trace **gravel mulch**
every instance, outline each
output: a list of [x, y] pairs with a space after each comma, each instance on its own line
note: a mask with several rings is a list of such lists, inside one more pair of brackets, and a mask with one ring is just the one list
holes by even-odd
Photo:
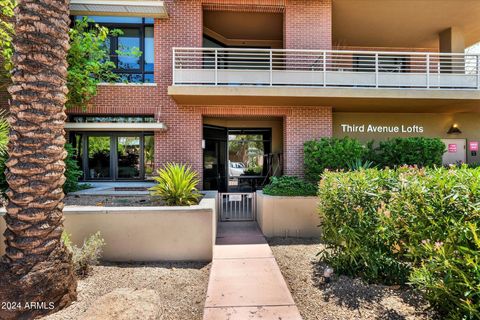
[[42, 318], [46, 320], [75, 320], [83, 313], [100, 297], [117, 288], [152, 289], [158, 293], [163, 304], [161, 319], [170, 320], [184, 319], [189, 320], [202, 319], [204, 303], [206, 295], [210, 268], [210, 264], [200, 263], [178, 263], [164, 263], [106, 264], [99, 266], [94, 266], [91, 274], [87, 277], [78, 281], [78, 297], [77, 301], [65, 309], [55, 314]]
[[434, 319], [434, 313], [428, 310], [429, 305], [416, 293], [411, 290], [394, 286], [369, 285], [359, 279], [354, 279], [344, 276], [336, 277], [329, 283], [325, 283], [323, 279], [323, 271], [326, 265], [319, 262], [316, 255], [322, 248], [322, 244], [316, 239], [273, 238], [268, 240], [278, 264], [302, 316], [305, 320], [316, 319], [391, 319], [395, 320], [406, 319]]
[[154, 198], [149, 195], [127, 196], [106, 196], [100, 195], [96, 196], [92, 195], [69, 195], [64, 198], [65, 205], [74, 206], [90, 206], [111, 207], [118, 206], [122, 207], [127, 206], [161, 206], [165, 204], [157, 198]]

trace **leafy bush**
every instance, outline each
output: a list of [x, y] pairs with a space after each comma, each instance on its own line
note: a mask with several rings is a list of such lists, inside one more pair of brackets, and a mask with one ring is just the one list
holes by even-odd
[[317, 182], [325, 169], [335, 170], [348, 168], [347, 162], [356, 159], [364, 159], [366, 149], [358, 140], [346, 137], [344, 138], [323, 138], [316, 140], [307, 141], [304, 145], [304, 157], [305, 175], [306, 179], [312, 182]]
[[445, 145], [439, 138], [413, 137], [411, 138], [396, 138], [384, 141], [380, 141], [377, 147], [374, 146], [374, 140], [364, 145], [356, 139], [348, 138], [325, 138], [309, 141], [304, 144], [304, 157], [305, 173], [306, 177], [309, 181], [316, 182], [325, 169], [334, 170], [353, 170], [364, 169], [372, 167], [390, 167], [392, 168], [404, 165], [415, 165], [421, 167], [442, 166], [442, 157], [445, 151]]
[[67, 156], [65, 160], [65, 174], [66, 180], [63, 187], [64, 192], [67, 193], [77, 191], [81, 189], [78, 180], [82, 175], [84, 173], [80, 169], [77, 162], [73, 157], [75, 150], [69, 143], [65, 144], [65, 148], [67, 152]]
[[120, 31], [114, 30], [110, 31], [107, 27], [88, 24], [92, 21], [85, 17], [81, 20], [76, 20], [73, 28], [69, 30], [70, 44], [70, 48], [67, 55], [68, 69], [67, 81], [68, 91], [66, 107], [68, 108], [80, 106], [84, 109], [87, 107], [87, 103], [97, 94], [97, 87], [100, 82], [110, 82], [118, 80], [119, 76], [112, 71], [116, 68], [115, 63], [110, 60], [110, 54], [109, 49], [105, 44], [109, 36], [116, 36], [120, 34]]
[[317, 189], [315, 185], [305, 181], [297, 177], [289, 176], [284, 176], [280, 177], [271, 177], [270, 183], [263, 188], [263, 193], [267, 195], [276, 196], [315, 196], [317, 193]]
[[97, 265], [102, 254], [103, 248], [106, 244], [104, 240], [101, 236], [100, 232], [95, 233], [86, 239], [85, 240], [82, 247], [78, 247], [72, 243], [69, 235], [65, 231], [62, 235], [62, 241], [66, 246], [72, 253], [72, 257], [73, 265], [75, 273], [79, 276], [86, 276], [90, 271], [92, 265]]
[[409, 283], [423, 291], [430, 302], [444, 317], [454, 319], [480, 319], [480, 168], [470, 169], [465, 166], [460, 168], [405, 168], [380, 170], [372, 169], [342, 173], [326, 172], [320, 184], [320, 213], [322, 218], [323, 238], [329, 249], [321, 253], [321, 258], [331, 264], [341, 273], [363, 277], [369, 281], [387, 283]]
[[253, 166], [249, 167], [245, 170], [244, 171], [243, 175], [248, 176], [253, 176], [258, 175], [262, 173], [262, 167], [257, 165], [258, 166]]
[[445, 145], [439, 138], [413, 137], [411, 138], [395, 138], [384, 141], [380, 141], [378, 148], [375, 149], [375, 158], [370, 160], [374, 160], [377, 164], [383, 167], [394, 167], [404, 165], [416, 165], [422, 167], [438, 165], [436, 166], [442, 166], [442, 157], [445, 151]]
[[386, 209], [385, 204], [389, 202], [397, 181], [396, 173], [392, 170], [381, 170], [370, 169], [343, 173], [326, 171], [323, 176], [319, 188], [321, 224], [323, 240], [326, 245], [326, 250], [321, 253], [321, 257], [335, 268], [338, 272], [352, 276], [361, 276], [369, 282], [380, 282], [389, 284], [403, 283], [407, 280], [409, 271], [408, 266], [402, 260], [398, 253], [391, 249], [395, 244], [394, 240], [387, 236], [382, 228], [382, 219]]
[[187, 206], [197, 204], [201, 196], [196, 187], [199, 182], [198, 174], [189, 167], [180, 164], [168, 163], [163, 169], [159, 169], [154, 179], [158, 184], [149, 189], [152, 195], [160, 197], [168, 206]]

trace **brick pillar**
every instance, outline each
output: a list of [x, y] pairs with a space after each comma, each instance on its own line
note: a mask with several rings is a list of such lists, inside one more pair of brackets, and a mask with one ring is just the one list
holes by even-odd
[[195, 112], [190, 108], [182, 112], [177, 111], [175, 114], [163, 114], [162, 119], [168, 126], [167, 132], [155, 132], [155, 165], [157, 169], [168, 162], [184, 163], [190, 165], [194, 170], [198, 172], [200, 179], [202, 179], [203, 168], [202, 163], [203, 152], [202, 145], [202, 114]]
[[284, 174], [287, 175], [303, 177], [304, 173], [303, 145], [306, 141], [322, 137], [331, 137], [333, 132], [332, 127], [332, 107], [314, 107], [310, 108], [304, 107], [292, 107], [290, 113], [284, 117]]
[[201, 147], [202, 133], [202, 115], [192, 108], [179, 106], [168, 94], [168, 86], [172, 84], [172, 47], [202, 47], [202, 35], [203, 31], [202, 16], [202, 6], [200, 1], [183, 1], [165, 0], [169, 14], [169, 19], [155, 19], [155, 80], [159, 88], [159, 101], [158, 106], [161, 110], [159, 118], [167, 127], [167, 131], [155, 133], [155, 166], [159, 167], [168, 162], [176, 162], [188, 164], [197, 172], [202, 180], [202, 155], [203, 151]]
[[286, 0], [286, 5], [284, 17], [284, 48], [289, 49], [301, 49], [324, 50], [330, 50], [332, 47], [332, 0], [319, 0], [315, 1], [309, 0]]

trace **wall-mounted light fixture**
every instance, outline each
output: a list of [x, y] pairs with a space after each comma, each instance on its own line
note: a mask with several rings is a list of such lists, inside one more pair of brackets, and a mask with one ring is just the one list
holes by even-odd
[[463, 132], [459, 129], [458, 124], [455, 123], [453, 124], [452, 125], [447, 132], [447, 134], [460, 134]]

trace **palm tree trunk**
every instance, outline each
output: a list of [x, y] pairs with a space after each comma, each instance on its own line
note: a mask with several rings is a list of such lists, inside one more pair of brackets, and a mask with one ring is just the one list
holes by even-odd
[[[13, 85], [8, 89], [12, 97], [10, 109], [11, 116], [9, 120], [11, 127], [6, 176], [9, 186], [7, 193], [9, 199], [5, 219], [8, 227], [5, 233], [6, 252], [0, 265], [0, 301], [20, 302], [21, 306], [12, 310], [0, 309], [0, 319], [28, 319], [53, 312], [64, 307], [76, 299], [76, 281], [71, 262], [71, 255], [61, 241], [61, 235], [63, 231], [63, 207], [64, 159], [66, 155], [64, 148], [65, 140], [64, 124], [66, 117], [64, 109], [67, 91], [66, 84], [67, 68], [66, 57], [68, 48], [69, 0], [19, 0], [15, 13], [14, 63], [15, 67], [12, 78]], [[28, 308], [32, 302], [37, 302], [34, 308]]]

